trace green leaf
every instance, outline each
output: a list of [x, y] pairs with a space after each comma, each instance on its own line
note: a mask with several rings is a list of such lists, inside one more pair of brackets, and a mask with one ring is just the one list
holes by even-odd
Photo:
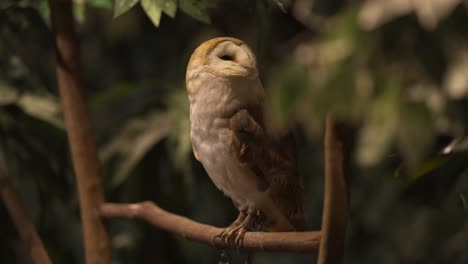
[[170, 116], [166, 113], [152, 112], [145, 116], [134, 118], [128, 121], [114, 138], [105, 146], [100, 150], [99, 155], [101, 159], [106, 162], [116, 159], [115, 175], [114, 175], [110, 183], [114, 186], [121, 184], [135, 167], [142, 159], [149, 150], [156, 144], [169, 135], [171, 128]]
[[399, 118], [400, 96], [401, 82], [396, 80], [389, 80], [379, 96], [375, 98], [364, 126], [360, 132], [358, 144], [357, 159], [361, 165], [370, 166], [376, 165], [387, 153], [391, 146], [396, 135]]
[[140, 1], [138, 0], [115, 0], [114, 7], [114, 18], [118, 17], [119, 16], [126, 12], [130, 9], [137, 3]]
[[171, 123], [173, 128], [173, 132], [171, 132], [170, 137], [171, 145], [170, 152], [174, 153], [175, 158], [174, 161], [177, 164], [181, 164], [183, 160], [192, 155], [192, 146], [190, 138], [189, 101], [185, 89], [177, 89], [171, 93], [169, 97], [169, 104], [168, 108], [171, 119]]
[[416, 169], [426, 157], [427, 153], [433, 146], [434, 136], [431, 114], [425, 103], [406, 102], [406, 103], [401, 104], [400, 111], [401, 112], [397, 135], [398, 143], [398, 148], [404, 159], [405, 166], [410, 170]]
[[155, 0], [156, 4], [157, 5], [162, 9], [165, 14], [172, 18], [174, 18], [176, 14], [177, 6], [177, 0]]
[[180, 0], [179, 5], [179, 7], [182, 11], [195, 19], [208, 24], [211, 23], [211, 20], [208, 13], [208, 8], [212, 6], [211, 5], [210, 1], [206, 0]]
[[91, 6], [98, 8], [108, 9], [112, 9], [113, 5], [111, 0], [87, 0], [86, 2]]
[[305, 89], [308, 85], [308, 78], [306, 68], [298, 64], [291, 61], [288, 61], [273, 71], [272, 78], [269, 82], [270, 84], [269, 96], [267, 98], [266, 104], [268, 108], [267, 115], [270, 124], [276, 129], [282, 129], [289, 125], [291, 118], [297, 111], [298, 105], [304, 94]]
[[47, 1], [40, 1], [36, 9], [37, 9], [38, 12], [47, 25], [50, 26], [50, 11], [49, 6]]
[[0, 106], [13, 104], [19, 107], [23, 112], [32, 117], [46, 122], [58, 128], [63, 129], [64, 125], [60, 115], [61, 115], [61, 108], [57, 98], [48, 94], [38, 94], [30, 92], [23, 92], [21, 93], [16, 89], [3, 82], [0, 81]]
[[144, 85], [137, 85], [133, 83], [122, 83], [110, 89], [102, 91], [97, 93], [93, 96], [88, 99], [89, 106], [94, 109], [110, 104], [123, 99], [141, 91], [144, 87]]
[[20, 96], [18, 90], [13, 87], [2, 81], [0, 81], [0, 106], [3, 106], [11, 104], [15, 104], [18, 100]]
[[73, 12], [75, 20], [80, 24], [82, 24], [84, 23], [86, 18], [86, 14], [85, 11], [86, 11], [85, 7], [85, 3], [83, 2], [74, 1], [73, 8]]
[[161, 13], [163, 12], [170, 17], [173, 18], [175, 17], [177, 9], [177, 1], [175, 0], [141, 0], [141, 4], [143, 8], [154, 24], [157, 28], [159, 26], [161, 17]]
[[192, 146], [190, 136], [189, 105], [187, 94], [185, 89], [175, 89], [170, 95], [168, 99], [169, 103], [168, 109], [171, 120], [171, 131], [167, 142], [168, 144], [168, 151], [172, 161], [176, 170], [182, 172], [185, 187], [188, 192], [189, 197], [194, 195], [193, 188], [196, 184], [196, 180], [191, 161], [193, 156]]
[[404, 183], [408, 183], [418, 179], [423, 176], [428, 174], [435, 170], [440, 168], [444, 165], [450, 160], [450, 156], [439, 156], [432, 158], [425, 161], [416, 168], [410, 171], [406, 171], [405, 166], [401, 164], [395, 172], [395, 178]]
[[162, 10], [158, 4], [156, 2], [158, 1], [154, 0], [141, 0], [141, 3], [142, 7], [148, 16], [156, 27], [159, 27], [162, 11]]

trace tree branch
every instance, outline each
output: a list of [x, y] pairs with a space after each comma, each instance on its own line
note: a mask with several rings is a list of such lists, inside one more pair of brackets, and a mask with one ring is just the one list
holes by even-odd
[[65, 122], [78, 189], [80, 203], [81, 219], [83, 224], [86, 264], [104, 264], [111, 263], [108, 235], [101, 218], [98, 213], [99, 207], [104, 201], [101, 185], [101, 171], [97, 153], [96, 146], [83, 93], [83, 84], [82, 80], [78, 39], [75, 31], [71, 0], [49, 0], [52, 27], [55, 35], [55, 45], [58, 63], [56, 69], [59, 90], [63, 108]]
[[344, 250], [349, 208], [347, 179], [345, 173], [345, 160], [344, 147], [345, 145], [344, 134], [340, 131], [331, 114], [329, 114], [326, 119], [325, 138], [325, 181], [324, 204], [322, 219], [322, 239], [319, 252], [318, 261], [319, 264], [337, 264], [343, 262]]
[[0, 194], [21, 238], [26, 245], [26, 248], [35, 264], [48, 264], [52, 263], [41, 240], [38, 235], [32, 222], [22, 203], [19, 195], [16, 191], [10, 179], [3, 168], [3, 164], [0, 163]]
[[[214, 237], [222, 232], [223, 229], [204, 224], [199, 223], [189, 219], [166, 211], [151, 202], [147, 201], [133, 204], [121, 204], [105, 203], [101, 208], [101, 215], [106, 218], [115, 218], [138, 219], [146, 221], [152, 225], [173, 233], [188, 239], [213, 245], [219, 248], [223, 248], [227, 246], [219, 240], [212, 241]], [[270, 233], [264, 232], [246, 232], [242, 248], [250, 250], [261, 251], [282, 252], [312, 253], [317, 252], [320, 241], [320, 232], [315, 231], [309, 232], [274, 232]]]

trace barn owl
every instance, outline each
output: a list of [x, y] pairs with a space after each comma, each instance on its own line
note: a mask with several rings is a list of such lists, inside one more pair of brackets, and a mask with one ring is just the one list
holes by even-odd
[[303, 189], [298, 176], [293, 142], [290, 136], [275, 137], [266, 129], [263, 119], [263, 104], [265, 93], [259, 78], [254, 54], [244, 42], [236, 38], [221, 37], [204, 42], [194, 51], [187, 66], [186, 77], [186, 85], [190, 106], [190, 115], [191, 137], [194, 155], [201, 163], [214, 184], [231, 199], [239, 211], [239, 217], [220, 235], [226, 242], [235, 244], [241, 240], [245, 232], [261, 229], [272, 231], [294, 231], [302, 228], [304, 223], [303, 202]]

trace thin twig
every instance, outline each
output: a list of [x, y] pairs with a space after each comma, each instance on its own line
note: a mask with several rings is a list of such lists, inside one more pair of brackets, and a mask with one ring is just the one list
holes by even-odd
[[22, 240], [26, 246], [27, 251], [35, 264], [48, 264], [52, 263], [47, 253], [43, 244], [36, 231], [31, 219], [22, 203], [21, 199], [14, 187], [9, 177], [6, 173], [0, 161], [0, 194]]
[[[227, 247], [221, 241], [212, 239], [217, 235], [221, 233], [223, 229], [204, 224], [199, 223], [189, 219], [166, 211], [157, 206], [151, 202], [147, 201], [133, 204], [121, 204], [105, 203], [101, 208], [101, 215], [106, 218], [114, 218], [139, 219], [147, 222], [164, 230], [171, 232], [188, 239], [213, 245], [219, 248]], [[245, 235], [242, 248], [257, 251], [284, 252], [311, 253], [317, 252], [320, 242], [320, 232], [316, 231], [308, 232], [274, 232], [270, 233], [264, 232], [247, 232]]]
[[101, 172], [100, 163], [98, 159], [95, 141], [83, 92], [83, 83], [81, 75], [81, 70], [78, 38], [75, 30], [72, 9], [72, 0], [49, 0], [52, 27], [55, 35], [55, 44], [58, 63], [56, 67], [58, 86], [63, 107], [64, 117], [78, 189], [80, 203], [81, 217], [83, 225], [85, 250], [86, 264], [111, 264], [109, 241], [106, 229], [98, 213], [99, 207], [104, 201], [101, 185]]
[[348, 190], [347, 181], [345, 173], [345, 167], [344, 136], [338, 128], [331, 114], [329, 114], [326, 119], [325, 138], [325, 179], [324, 206], [322, 218], [322, 239], [318, 259], [318, 264], [338, 264], [343, 262], [344, 250], [348, 217], [349, 204], [348, 199]]

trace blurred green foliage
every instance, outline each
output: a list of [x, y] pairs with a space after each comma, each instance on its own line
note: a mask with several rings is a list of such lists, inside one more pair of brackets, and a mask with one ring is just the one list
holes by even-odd
[[[74, 13], [80, 35], [82, 60], [87, 95], [103, 165], [106, 199], [115, 202], [155, 201], [164, 208], [202, 222], [220, 226], [229, 224], [236, 216], [235, 208], [210, 182], [201, 165], [192, 157], [189, 133], [188, 104], [184, 86], [185, 67], [191, 53], [198, 44], [212, 37], [227, 35], [243, 39], [254, 48], [267, 96], [265, 112], [270, 123], [277, 129], [296, 128], [300, 172], [305, 184], [309, 229], [320, 228], [323, 185], [323, 121], [326, 113], [332, 111], [350, 127], [350, 168], [351, 218], [345, 263], [468, 263], [468, 231], [467, 211], [468, 179], [467, 171], [468, 87], [468, 16], [466, 3], [459, 1], [439, 1], [431, 7], [423, 1], [409, 5], [397, 0], [377, 0], [351, 4], [339, 1], [302, 0], [290, 1], [268, 0], [255, 1], [203, 0], [75, 0]], [[83, 263], [83, 254], [76, 191], [55, 81], [53, 48], [49, 26], [47, 0], [0, 1], [0, 153], [55, 263]], [[218, 257], [215, 248], [180, 239], [140, 222], [117, 220], [110, 222], [114, 263], [214, 263]], [[29, 263], [25, 250], [15, 231], [5, 208], [1, 204], [0, 215], [6, 224], [0, 226], [0, 263]], [[258, 254], [255, 263], [312, 263], [313, 255], [276, 254]], [[232, 252], [239, 264], [244, 255]], [[171, 18], [160, 21], [163, 13]]]

